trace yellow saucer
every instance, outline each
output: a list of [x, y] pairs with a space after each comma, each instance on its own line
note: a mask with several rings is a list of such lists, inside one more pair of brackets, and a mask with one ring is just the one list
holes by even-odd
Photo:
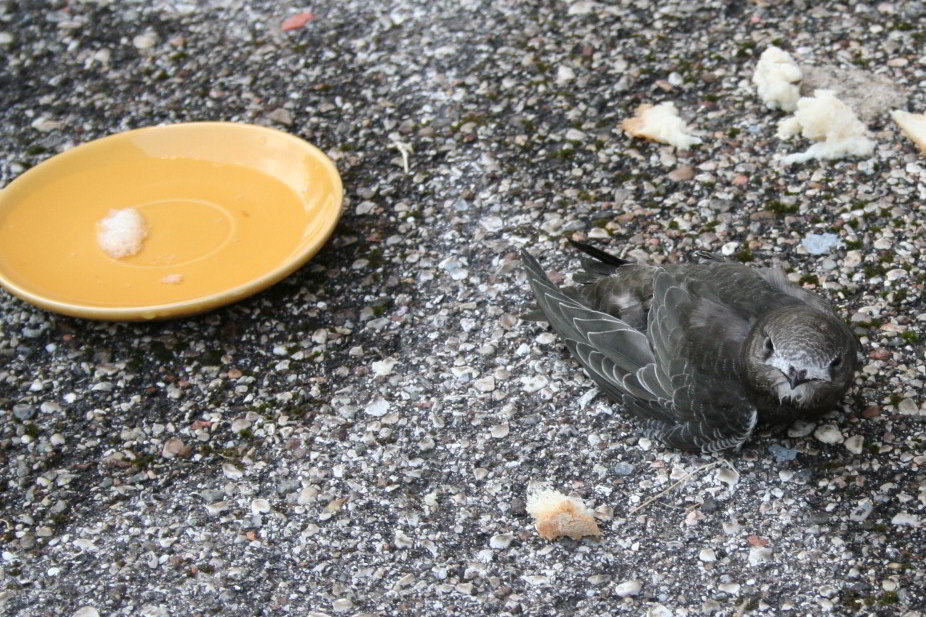
[[[335, 165], [317, 148], [293, 136], [265, 127], [228, 123], [193, 123], [151, 127], [122, 133], [90, 142], [58, 155], [26, 172], [0, 191], [0, 285], [22, 299], [52, 311], [90, 319], [119, 320], [150, 320], [194, 314], [234, 302], [268, 287], [298, 269], [318, 251], [330, 235], [340, 215], [343, 191]], [[148, 234], [139, 253], [118, 259], [106, 255], [97, 243], [97, 223], [113, 209], [136, 208], [147, 222]]]

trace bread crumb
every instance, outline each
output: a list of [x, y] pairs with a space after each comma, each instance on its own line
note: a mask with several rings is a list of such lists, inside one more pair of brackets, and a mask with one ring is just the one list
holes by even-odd
[[118, 259], [134, 255], [140, 251], [144, 241], [148, 234], [148, 229], [144, 218], [140, 212], [133, 208], [111, 209], [107, 215], [97, 223], [97, 239], [100, 247], [108, 256]]
[[172, 273], [174, 274], [169, 274], [160, 279], [160, 283], [171, 284], [179, 284], [183, 282], [183, 275], [178, 273]]
[[581, 500], [567, 496], [542, 484], [536, 485], [532, 484], [528, 488], [526, 504], [526, 510], [535, 520], [535, 527], [541, 537], [550, 540], [566, 535], [574, 540], [578, 540], [585, 536], [600, 536], [601, 534], [596, 521], [591, 510], [587, 508]]
[[922, 153], [926, 155], [926, 114], [916, 114], [900, 110], [894, 110], [890, 112], [892, 118], [897, 124], [903, 134], [913, 141]]
[[786, 165], [811, 159], [835, 159], [850, 156], [870, 156], [874, 150], [875, 143], [868, 135], [867, 129], [851, 109], [837, 98], [831, 90], [815, 90], [813, 97], [803, 97], [797, 101], [797, 109], [794, 115], [779, 122], [777, 134], [780, 139], [785, 139], [798, 134], [818, 142], [813, 145], [805, 152], [792, 154], [782, 157], [782, 162]]
[[795, 111], [800, 96], [798, 83], [803, 76], [800, 68], [789, 54], [776, 46], [769, 46], [762, 54], [757, 64], [752, 80], [757, 87], [758, 95], [768, 108], [772, 109], [779, 108], [786, 111]]
[[671, 145], [679, 149], [686, 150], [693, 145], [702, 143], [701, 139], [689, 133], [690, 129], [678, 114], [678, 110], [672, 102], [665, 102], [658, 105], [642, 104], [635, 111], [635, 116], [624, 120], [621, 125], [622, 129], [632, 137], [640, 137]]

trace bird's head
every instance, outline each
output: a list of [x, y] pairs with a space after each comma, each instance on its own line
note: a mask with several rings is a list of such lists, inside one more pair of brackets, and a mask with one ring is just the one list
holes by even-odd
[[795, 305], [774, 310], [759, 318], [749, 332], [744, 349], [744, 363], [754, 388], [766, 394], [783, 405], [822, 412], [836, 404], [851, 384], [857, 365], [857, 340], [846, 325], [833, 316], [804, 305]]

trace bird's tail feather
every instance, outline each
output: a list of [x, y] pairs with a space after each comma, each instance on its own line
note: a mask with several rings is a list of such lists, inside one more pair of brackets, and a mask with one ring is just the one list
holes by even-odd
[[570, 244], [600, 262], [616, 268], [632, 262], [624, 260], [602, 250], [588, 244], [569, 239]]
[[[617, 373], [609, 378], [619, 380], [629, 373], [633, 373], [654, 360], [645, 335], [618, 318], [587, 307], [564, 293], [551, 282], [534, 257], [526, 251], [522, 251], [522, 261], [540, 310], [555, 331], [566, 340], [598, 350], [610, 359]], [[574, 355], [591, 370], [596, 370], [579, 354]]]

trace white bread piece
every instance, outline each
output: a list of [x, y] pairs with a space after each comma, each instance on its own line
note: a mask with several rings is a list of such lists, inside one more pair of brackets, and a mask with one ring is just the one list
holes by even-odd
[[802, 153], [796, 153], [782, 157], [782, 163], [786, 165], [811, 159], [836, 159], [851, 156], [870, 156], [874, 150], [875, 143], [869, 136], [868, 130], [851, 109], [837, 98], [831, 90], [815, 90], [813, 97], [801, 97], [797, 103], [797, 109], [794, 115], [779, 122], [777, 134], [780, 139], [786, 139], [798, 134], [804, 137], [818, 142]]
[[769, 109], [779, 108], [785, 111], [794, 111], [800, 98], [798, 82], [802, 79], [802, 73], [800, 68], [788, 53], [771, 44], [761, 55], [756, 67], [752, 80], [757, 87], [758, 96]]
[[922, 153], [926, 155], [926, 114], [916, 114], [900, 110], [893, 110], [890, 115], [897, 124], [903, 134], [913, 141]]
[[531, 484], [528, 488], [526, 510], [535, 520], [535, 527], [540, 535], [549, 541], [565, 535], [577, 541], [585, 536], [600, 536], [601, 534], [592, 511], [579, 499], [567, 496], [542, 484]]
[[133, 208], [113, 209], [102, 219], [97, 224], [97, 237], [98, 243], [102, 250], [112, 258], [119, 259], [137, 254], [141, 249], [144, 241], [148, 234], [148, 229], [145, 219], [139, 211]]
[[644, 138], [671, 145], [685, 151], [693, 145], [702, 143], [702, 139], [690, 134], [690, 129], [678, 114], [678, 110], [672, 102], [665, 102], [658, 105], [642, 104], [635, 111], [635, 116], [624, 120], [621, 125], [622, 129], [632, 137]]

